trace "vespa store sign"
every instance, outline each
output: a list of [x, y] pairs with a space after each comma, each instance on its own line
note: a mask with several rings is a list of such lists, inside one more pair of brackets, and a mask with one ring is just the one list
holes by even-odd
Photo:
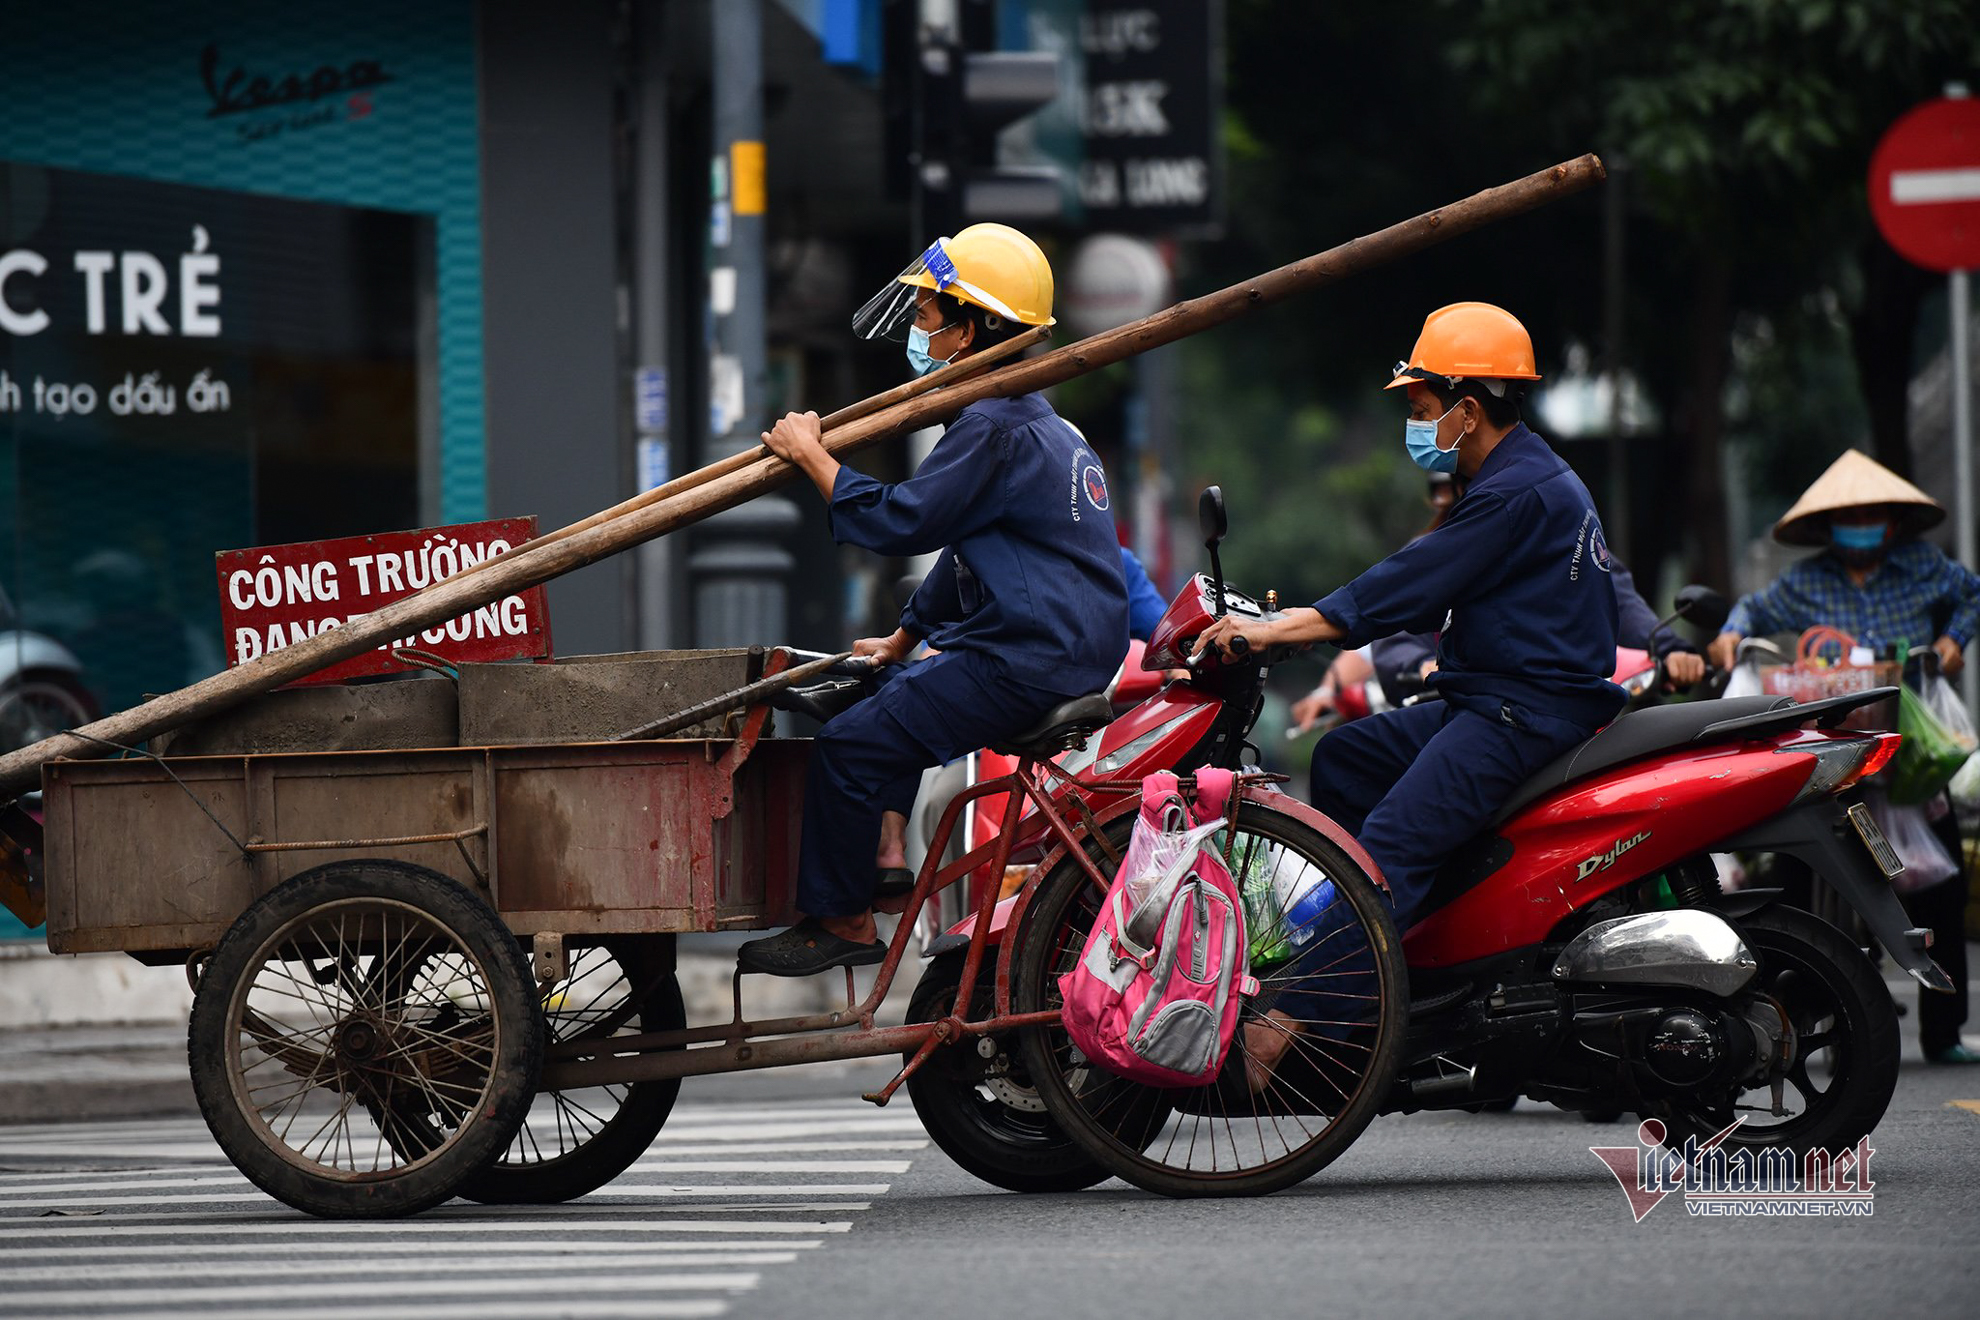
[[[215, 557], [229, 668], [358, 619], [436, 581], [443, 580], [536, 536], [534, 517], [221, 552]], [[552, 650], [544, 588], [539, 585], [313, 673], [299, 683], [318, 684], [417, 668], [392, 654], [396, 650], [417, 651], [451, 664], [549, 657]]]

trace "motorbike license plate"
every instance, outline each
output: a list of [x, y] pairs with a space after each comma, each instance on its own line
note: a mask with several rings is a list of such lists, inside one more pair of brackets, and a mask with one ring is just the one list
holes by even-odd
[[1905, 870], [1904, 864], [1899, 858], [1865, 805], [1858, 803], [1847, 807], [1847, 815], [1853, 827], [1887, 879], [1893, 879]]

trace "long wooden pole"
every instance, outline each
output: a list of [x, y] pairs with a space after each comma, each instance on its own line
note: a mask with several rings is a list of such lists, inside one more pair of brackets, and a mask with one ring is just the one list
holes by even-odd
[[[947, 420], [978, 399], [1033, 392], [1220, 324], [1287, 297], [1389, 262], [1592, 186], [1605, 176], [1598, 157], [1585, 155], [1362, 237], [1111, 331], [916, 397], [834, 429], [826, 447], [842, 457], [899, 433]], [[364, 617], [83, 727], [79, 732], [112, 743], [130, 744], [222, 709], [364, 651], [399, 641], [440, 622], [740, 504], [789, 482], [796, 471], [778, 458], [757, 458], [674, 498], [641, 508], [537, 549], [504, 556], [484, 572], [444, 580]], [[0, 800], [37, 786], [41, 765], [58, 757], [100, 757], [104, 745], [70, 734], [60, 734], [0, 757]]]
[[[1035, 327], [976, 354], [843, 408], [821, 419], [821, 427], [828, 431], [924, 394], [982, 374], [1050, 337], [1050, 326]], [[545, 533], [505, 553], [485, 559], [454, 576], [454, 581], [485, 570], [512, 556], [564, 540], [570, 536], [690, 491], [772, 454], [760, 444], [657, 486], [555, 531]]]

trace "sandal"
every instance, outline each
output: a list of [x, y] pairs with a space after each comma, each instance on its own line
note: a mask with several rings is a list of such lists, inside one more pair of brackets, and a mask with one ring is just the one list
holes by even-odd
[[844, 939], [824, 929], [814, 918], [807, 917], [794, 926], [778, 934], [746, 942], [738, 950], [739, 970], [788, 977], [807, 976], [836, 967], [873, 965], [884, 960], [888, 947], [882, 942], [863, 943]]

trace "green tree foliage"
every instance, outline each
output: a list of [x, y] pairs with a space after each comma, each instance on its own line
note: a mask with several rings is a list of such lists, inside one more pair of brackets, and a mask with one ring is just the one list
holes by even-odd
[[[1727, 580], [1721, 448], [1728, 396], [1739, 406], [1732, 434], [1756, 448], [1760, 483], [1792, 482], [1870, 430], [1878, 455], [1903, 470], [1903, 401], [1920, 301], [1933, 282], [1897, 260], [1872, 233], [1862, 182], [1873, 142], [1896, 117], [1953, 78], [1980, 75], [1980, 7], [1967, 0], [1673, 0], [1655, 5], [1564, 0], [1400, 0], [1377, 7], [1227, 0], [1229, 217], [1223, 241], [1190, 247], [1185, 292], [1214, 288], [1587, 150], [1617, 161], [1627, 219], [1625, 350], [1662, 418], [1662, 432], [1634, 442], [1629, 478], [1639, 577], [1673, 554], [1706, 579]], [[1321, 521], [1304, 555], [1316, 579], [1346, 574], [1393, 546], [1399, 533], [1387, 510], [1345, 524], [1323, 493], [1336, 472], [1401, 502], [1393, 520], [1407, 525], [1421, 511], [1400, 445], [1400, 409], [1379, 390], [1431, 308], [1468, 298], [1509, 306], [1532, 330], [1543, 376], [1557, 376], [1571, 342], [1602, 350], [1601, 189], [1344, 282], [1185, 344], [1188, 424], [1182, 438], [1200, 477], [1264, 473], [1261, 510], [1232, 509], [1276, 555], [1300, 553], [1293, 526]], [[1594, 446], [1560, 445], [1600, 494], [1607, 489]]]

